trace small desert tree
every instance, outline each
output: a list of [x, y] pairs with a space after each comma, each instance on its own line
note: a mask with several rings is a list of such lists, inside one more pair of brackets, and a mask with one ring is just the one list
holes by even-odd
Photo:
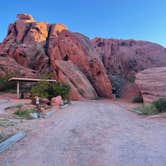
[[70, 88], [67, 84], [56, 82], [57, 83], [52, 83], [45, 81], [41, 81], [37, 83], [37, 85], [32, 87], [31, 91], [32, 97], [36, 96], [36, 95], [41, 97], [42, 98], [46, 98], [51, 99], [53, 97], [59, 96], [59, 95], [64, 99], [68, 99], [69, 91], [70, 93]]
[[71, 90], [70, 86], [64, 83], [56, 82], [51, 82], [45, 81], [52, 78], [52, 76], [53, 75], [45, 73], [47, 74], [43, 74], [41, 78], [42, 80], [43, 81], [39, 81], [35, 87], [34, 85], [31, 89], [31, 93], [32, 97], [37, 96], [41, 97], [42, 98], [46, 98], [51, 99], [53, 97], [60, 96], [64, 99], [68, 99], [68, 97], [70, 92], [70, 88]]
[[10, 77], [11, 79], [12, 75], [13, 74], [6, 74], [5, 76], [1, 77], [0, 78], [0, 91], [7, 91], [13, 89], [17, 88], [16, 87], [16, 82], [10, 82], [8, 81]]

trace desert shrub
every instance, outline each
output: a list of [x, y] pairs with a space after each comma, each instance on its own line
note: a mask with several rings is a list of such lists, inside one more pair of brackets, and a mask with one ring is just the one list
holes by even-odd
[[70, 87], [66, 84], [62, 83], [51, 83], [44, 81], [39, 81], [37, 85], [32, 87], [31, 90], [32, 97], [37, 96], [42, 97], [40, 98], [45, 98], [52, 99], [50, 98], [58, 96], [60, 95], [63, 99], [67, 99], [70, 91]]
[[158, 99], [158, 100], [153, 102], [152, 104], [157, 108], [158, 112], [162, 113], [160, 112], [166, 112], [166, 98], [160, 98], [162, 99]]
[[20, 110], [20, 109], [16, 111], [15, 114], [20, 117], [23, 118], [27, 119], [30, 118], [30, 114], [34, 112], [35, 111], [31, 109], [27, 110]]
[[48, 86], [49, 82], [43, 81], [41, 81], [36, 84], [38, 85], [32, 86], [31, 90], [31, 94], [32, 98], [35, 96], [40, 96], [42, 98], [48, 98], [48, 91], [47, 91], [49, 84]]
[[70, 93], [70, 88], [67, 84], [61, 83], [57, 83], [53, 84], [49, 84], [48, 91], [49, 97], [47, 98], [51, 99], [51, 98], [56, 96], [60, 96], [64, 99], [68, 99], [69, 91]]
[[7, 80], [13, 76], [10, 74], [5, 75], [7, 76], [0, 77], [0, 91], [7, 91], [12, 89], [16, 89], [16, 82], [11, 82]]
[[139, 108], [138, 109], [140, 110], [141, 114], [148, 115], [153, 115], [158, 113], [158, 111], [156, 107], [152, 104], [147, 104]]
[[139, 96], [135, 96], [132, 100], [133, 103], [143, 103], [143, 99], [141, 95]]
[[127, 75], [127, 80], [132, 83], [134, 83], [136, 78], [134, 75], [129, 75], [128, 77]]
[[[45, 81], [41, 81], [37, 83], [37, 85], [32, 87], [31, 90], [31, 95], [32, 97], [37, 96], [41, 97], [42, 98], [46, 98], [51, 99], [53, 97], [60, 96], [64, 99], [68, 99], [68, 97], [70, 90], [70, 86], [64, 83], [55, 82], [53, 83]], [[46, 80], [52, 78], [52, 75], [50, 74], [44, 73], [46, 74], [43, 74], [41, 78], [44, 80]]]
[[139, 108], [136, 109], [138, 110], [142, 113], [141, 114], [147, 115], [151, 115], [159, 113], [166, 112], [166, 98], [160, 98], [162, 99], [157, 99], [159, 100], [152, 102], [154, 103], [148, 104], [147, 104]]

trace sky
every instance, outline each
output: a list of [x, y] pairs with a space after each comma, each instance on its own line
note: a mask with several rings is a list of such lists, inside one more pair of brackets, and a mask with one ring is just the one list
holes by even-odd
[[108, 38], [129, 39], [145, 40], [153, 42], [158, 43], [166, 47], [166, 0], [65, 0], [67, 1], [60, 0], [9, 0], [11, 1], [1, 0], [0, 21], [0, 41], [2, 41], [6, 35], [7, 31], [8, 25], [16, 20], [16, 15], [19, 13], [27, 13], [32, 15], [36, 21], [44, 21], [50, 23], [61, 23], [67, 26], [69, 30], [75, 32], [79, 32], [91, 38], [98, 37]]

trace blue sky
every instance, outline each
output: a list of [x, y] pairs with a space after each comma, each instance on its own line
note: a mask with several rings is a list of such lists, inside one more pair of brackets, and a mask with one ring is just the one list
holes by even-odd
[[107, 38], [114, 38], [129, 39], [131, 38], [141, 40], [146, 40], [158, 43], [166, 47], [166, 0], [70, 0], [66, 1], [58, 0], [13, 0], [9, 1], [1, 1], [0, 20], [0, 41], [2, 41], [6, 34], [8, 25], [13, 22], [16, 18], [16, 14], [21, 13], [27, 13], [32, 14], [36, 21], [44, 21], [50, 23], [62, 23], [66, 25], [71, 31], [83, 33], [84, 34], [91, 38], [93, 38], [97, 36]]

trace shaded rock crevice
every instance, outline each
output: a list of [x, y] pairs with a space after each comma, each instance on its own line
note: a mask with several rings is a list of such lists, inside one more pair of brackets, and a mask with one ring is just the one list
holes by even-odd
[[[49, 42], [52, 28], [52, 25], [48, 25], [48, 33], [45, 44], [44, 48], [45, 52], [45, 54], [49, 57], [50, 57], [49, 54], [48, 47], [49, 49]], [[50, 64], [50, 59], [49, 61], [49, 66]]]
[[[14, 23], [13, 26], [15, 33], [15, 37], [17, 37], [18, 33], [16, 26], [16, 23]], [[15, 41], [16, 43], [16, 40]]]
[[21, 44], [22, 42], [23, 44], [26, 37], [28, 34], [28, 33], [30, 30], [32, 26], [32, 23], [29, 23], [29, 24], [25, 31], [21, 40]]

